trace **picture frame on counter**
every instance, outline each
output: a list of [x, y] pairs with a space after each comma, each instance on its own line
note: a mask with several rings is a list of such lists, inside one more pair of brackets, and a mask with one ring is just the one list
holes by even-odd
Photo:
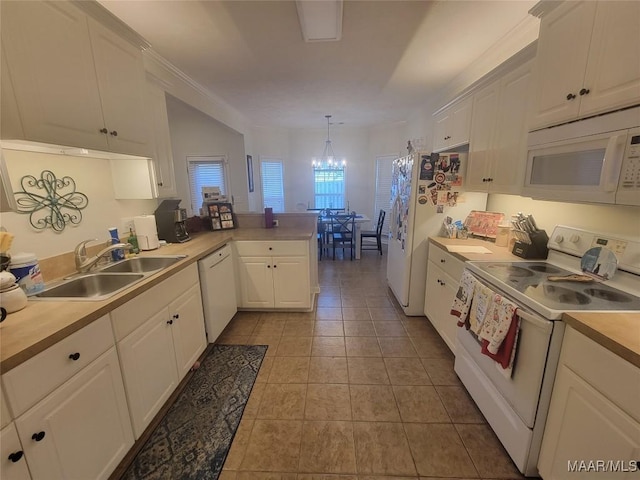
[[224, 230], [236, 228], [235, 215], [234, 217], [232, 204], [227, 202], [212, 202], [207, 204], [207, 211], [212, 231], [213, 230]]

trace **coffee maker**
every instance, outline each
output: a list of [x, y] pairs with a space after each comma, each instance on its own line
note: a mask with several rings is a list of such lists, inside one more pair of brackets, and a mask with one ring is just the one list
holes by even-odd
[[185, 208], [179, 208], [180, 199], [165, 199], [154, 212], [159, 239], [167, 241], [169, 243], [182, 243], [190, 240], [186, 227], [187, 213]]

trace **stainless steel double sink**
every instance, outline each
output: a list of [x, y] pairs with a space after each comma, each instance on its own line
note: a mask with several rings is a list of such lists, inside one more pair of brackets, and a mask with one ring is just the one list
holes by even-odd
[[177, 255], [173, 256], [162, 256], [134, 257], [110, 264], [94, 272], [76, 275], [50, 285], [43, 291], [29, 298], [39, 300], [88, 300], [95, 301], [108, 299], [123, 290], [160, 271], [165, 269], [186, 257], [186, 255]]

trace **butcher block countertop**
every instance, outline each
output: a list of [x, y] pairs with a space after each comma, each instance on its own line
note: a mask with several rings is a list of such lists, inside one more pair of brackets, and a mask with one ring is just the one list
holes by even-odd
[[[564, 314], [562, 318], [566, 323], [609, 350], [640, 368], [640, 312], [636, 313], [609, 312], [605, 313], [593, 312], [573, 312]], [[462, 240], [437, 237], [429, 237], [430, 242], [444, 249], [449, 245], [460, 245], [483, 246], [493, 253], [487, 254], [449, 252], [453, 255], [463, 261], [471, 260], [476, 261], [523, 261], [523, 259], [512, 254], [504, 247], [498, 247], [494, 243], [477, 239]]]
[[187, 257], [106, 300], [98, 301], [86, 301], [29, 300], [27, 307], [20, 311], [9, 314], [4, 322], [0, 323], [0, 373], [5, 373], [15, 367], [130, 300], [233, 240], [267, 241], [272, 240], [309, 240], [314, 232], [308, 228], [239, 228], [239, 229], [216, 232], [206, 232], [193, 235], [190, 241], [180, 244], [169, 244], [156, 250], [141, 252], [140, 256], [177, 255], [187, 255]]

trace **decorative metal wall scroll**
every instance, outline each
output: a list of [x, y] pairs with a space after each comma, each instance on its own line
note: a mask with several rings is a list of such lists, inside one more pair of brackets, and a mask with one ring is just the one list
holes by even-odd
[[65, 176], [60, 179], [56, 178], [55, 173], [45, 169], [41, 174], [39, 179], [31, 175], [23, 176], [20, 182], [22, 190], [15, 193], [18, 213], [30, 214], [29, 221], [34, 228], [41, 230], [51, 228], [57, 232], [62, 232], [67, 224], [79, 224], [82, 220], [82, 210], [88, 206], [88, 199], [86, 195], [76, 191], [76, 183], [71, 177]]

